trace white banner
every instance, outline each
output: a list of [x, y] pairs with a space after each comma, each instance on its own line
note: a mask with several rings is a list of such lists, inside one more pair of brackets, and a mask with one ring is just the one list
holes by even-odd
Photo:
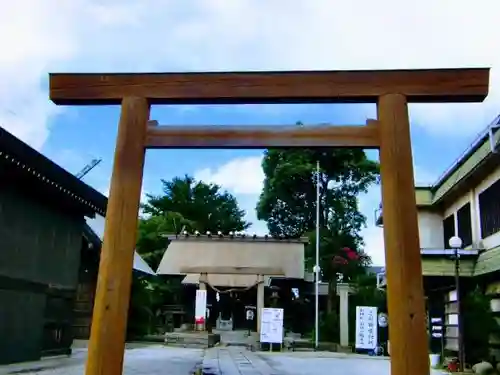
[[261, 323], [260, 342], [265, 343], [283, 343], [283, 322], [284, 310], [280, 308], [262, 308]]
[[207, 291], [205, 290], [197, 290], [196, 292], [195, 309], [195, 324], [203, 324], [205, 323], [207, 304]]
[[356, 306], [356, 334], [355, 345], [356, 349], [375, 349], [378, 343], [377, 318], [377, 307], [361, 306]]

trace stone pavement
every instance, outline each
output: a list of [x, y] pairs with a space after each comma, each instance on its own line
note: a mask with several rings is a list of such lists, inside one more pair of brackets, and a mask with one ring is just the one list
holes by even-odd
[[[159, 345], [126, 350], [123, 375], [193, 375], [200, 367], [205, 375], [321, 375], [326, 373], [336, 375], [390, 375], [390, 362], [387, 358], [324, 352], [284, 352], [280, 353], [254, 352], [247, 350], [243, 347], [235, 346], [210, 348], [204, 351], [200, 349], [176, 348], [166, 347]], [[83, 375], [85, 362], [87, 355], [86, 349], [75, 349], [74, 353], [70, 358], [47, 359], [36, 362], [4, 366], [0, 366], [0, 375]], [[442, 375], [440, 371], [432, 371], [431, 375]]]
[[[191, 375], [201, 364], [203, 356], [203, 350], [195, 349], [175, 348], [165, 347], [161, 345], [152, 345], [152, 346], [126, 350], [125, 355], [124, 368], [123, 375], [159, 375], [163, 374], [174, 375]], [[0, 375], [32, 375], [36, 374], [43, 375], [83, 375], [87, 353], [86, 349], [76, 349], [71, 357], [67, 357], [54, 359], [45, 359], [41, 361], [4, 366], [0, 366]]]
[[202, 364], [202, 371], [204, 375], [265, 375], [278, 374], [267, 362], [254, 352], [249, 351], [242, 347], [221, 347], [211, 348], [206, 350]]
[[[259, 357], [263, 359], [269, 366], [273, 368], [273, 374], [294, 375], [317, 375], [321, 374], [344, 375], [390, 375], [390, 359], [383, 357], [372, 357], [361, 355], [348, 354], [324, 352], [284, 352], [280, 353], [259, 353]], [[442, 375], [443, 371], [431, 370], [430, 375]]]

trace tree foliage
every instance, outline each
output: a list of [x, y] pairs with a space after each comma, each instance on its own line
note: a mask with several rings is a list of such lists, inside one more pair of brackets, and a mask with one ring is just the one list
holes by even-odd
[[[311, 240], [306, 252], [306, 258], [310, 267], [314, 261], [314, 252], [316, 217], [316, 192], [318, 175], [316, 171], [316, 162], [320, 163], [319, 184], [320, 208], [319, 224], [321, 229], [320, 253], [323, 276], [327, 279], [332, 279], [340, 268], [347, 274], [350, 269], [365, 266], [369, 263], [369, 258], [362, 251], [363, 242], [359, 233], [365, 224], [366, 219], [358, 209], [358, 195], [366, 191], [370, 185], [378, 182], [379, 172], [378, 163], [368, 159], [363, 150], [357, 149], [336, 149], [310, 150], [289, 149], [285, 150], [266, 150], [262, 165], [265, 176], [264, 185], [257, 207], [258, 218], [267, 222], [270, 234], [296, 238], [307, 234]], [[346, 246], [359, 254], [357, 261], [348, 260], [353, 266], [333, 264], [334, 256], [345, 256], [340, 250]]]
[[189, 231], [199, 230], [202, 234], [208, 231], [214, 232], [221, 231], [226, 234], [231, 231], [240, 231], [248, 228], [251, 224], [244, 221], [245, 211], [240, 209], [236, 199], [232, 194], [221, 190], [221, 187], [215, 184], [207, 184], [201, 181], [196, 181], [191, 177], [187, 175], [183, 178], [175, 178], [170, 181], [162, 180], [163, 188], [163, 194], [159, 196], [148, 195], [148, 201], [143, 207], [144, 214], [154, 216], [163, 216], [169, 213], [180, 214], [184, 221], [175, 221], [175, 233], [179, 233], [184, 224]]
[[167, 239], [160, 234], [171, 234], [178, 233], [183, 228], [189, 229], [195, 226], [194, 222], [185, 218], [179, 212], [167, 212], [157, 215], [152, 215], [139, 219], [137, 246], [137, 251], [150, 266], [152, 269], [156, 270], [160, 262], [167, 245]]
[[499, 337], [500, 333], [500, 327], [495, 315], [491, 309], [491, 297], [484, 294], [480, 288], [476, 288], [467, 293], [463, 299], [461, 308], [463, 313], [463, 334], [464, 338], [466, 359], [468, 363], [476, 363], [482, 361], [486, 361], [490, 360], [490, 337]]
[[[207, 231], [228, 233], [230, 231], [240, 231], [246, 229], [250, 224], [244, 220], [245, 212], [239, 208], [236, 198], [227, 192], [222, 191], [219, 186], [195, 181], [190, 175], [183, 178], [175, 178], [169, 181], [162, 180], [164, 194], [157, 196], [148, 195], [147, 201], [142, 207], [144, 215], [139, 219], [137, 245], [136, 250], [150, 266], [153, 270], [157, 269], [169, 242], [163, 235], [180, 233], [183, 229], [192, 233], [197, 230], [203, 233]], [[129, 315], [129, 335], [142, 335], [155, 332], [155, 327], [161, 322], [162, 306], [170, 304], [182, 304], [181, 279], [177, 277], [159, 276], [153, 277], [136, 274], [133, 281], [131, 301]]]
[[[334, 287], [334, 283], [341, 274], [342, 281], [347, 282], [351, 281], [360, 274], [364, 273], [365, 268], [371, 264], [371, 258], [360, 248], [360, 241], [357, 237], [349, 234], [339, 233], [333, 233], [327, 228], [320, 228], [319, 255], [319, 264], [323, 280], [333, 282], [330, 287]], [[312, 270], [315, 263], [316, 241], [316, 235], [314, 230], [308, 234], [309, 242], [305, 249], [306, 268]], [[350, 254], [355, 254], [355, 258], [351, 257]]]
[[357, 149], [309, 150], [266, 150], [262, 165], [265, 176], [264, 187], [257, 206], [258, 218], [267, 221], [270, 232], [274, 234], [281, 234], [291, 237], [297, 237], [313, 229], [316, 221], [316, 161], [320, 162], [320, 226], [325, 227], [346, 233], [357, 233], [364, 223], [364, 217], [358, 212], [357, 199], [359, 193], [367, 191], [368, 187], [378, 179], [378, 163], [368, 159], [364, 151]]

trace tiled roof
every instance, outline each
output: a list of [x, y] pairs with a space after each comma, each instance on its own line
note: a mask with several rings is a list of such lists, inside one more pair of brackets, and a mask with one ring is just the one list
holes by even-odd
[[92, 216], [96, 213], [105, 216], [107, 204], [107, 198], [102, 194], [91, 187], [19, 139], [14, 136], [6, 130], [0, 127], [0, 165], [5, 166], [1, 173], [13, 172], [14, 179], [22, 180], [22, 184], [28, 184], [34, 195], [41, 188], [71, 202], [82, 209], [86, 215]]

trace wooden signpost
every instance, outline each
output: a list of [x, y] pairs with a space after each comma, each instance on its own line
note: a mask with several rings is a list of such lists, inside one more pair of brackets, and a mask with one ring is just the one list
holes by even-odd
[[[432, 103], [445, 102], [480, 102], [488, 95], [489, 69], [443, 69], [434, 70], [266, 72], [119, 74], [50, 74], [50, 97], [54, 103], [62, 105], [92, 105], [121, 104], [121, 112], [106, 220], [86, 372], [87, 375], [118, 375], [122, 373], [125, 336], [145, 150], [149, 148], [230, 148], [316, 147], [359, 147], [380, 149], [390, 339], [391, 345], [391, 374], [420, 375], [429, 374], [429, 362], [412, 159], [408, 111], [408, 102]], [[167, 127], [148, 125], [150, 104], [254, 104], [258, 103], [378, 103], [378, 118], [360, 126], [346, 127], [210, 127]]]

